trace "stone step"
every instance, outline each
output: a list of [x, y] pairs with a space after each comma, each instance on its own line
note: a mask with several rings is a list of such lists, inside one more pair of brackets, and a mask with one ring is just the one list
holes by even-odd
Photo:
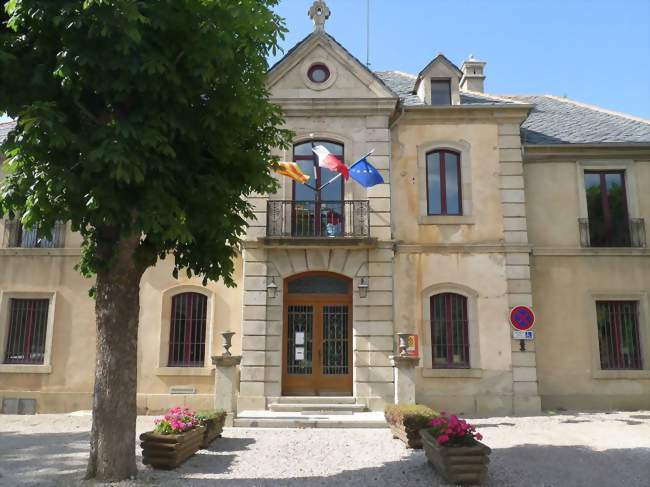
[[341, 414], [366, 411], [365, 405], [361, 404], [353, 404], [347, 403], [343, 404], [331, 403], [319, 403], [315, 404], [309, 403], [273, 403], [268, 406], [271, 411], [282, 412], [300, 412], [309, 413], [313, 412], [318, 413], [336, 413]]
[[356, 398], [352, 396], [283, 396], [277, 398], [277, 403], [292, 404], [356, 404]]
[[357, 412], [350, 414], [319, 414], [297, 415], [292, 412], [254, 411], [242, 411], [234, 421], [234, 427], [251, 428], [371, 428], [388, 428], [382, 412]]

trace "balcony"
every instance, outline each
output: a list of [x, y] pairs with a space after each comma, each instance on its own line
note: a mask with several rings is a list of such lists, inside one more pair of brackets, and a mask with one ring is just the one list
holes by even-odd
[[644, 219], [631, 219], [619, 223], [615, 223], [607, 225], [605, 222], [597, 220], [590, 220], [586, 218], [579, 218], [580, 242], [582, 247], [621, 247], [642, 248], [646, 247], [646, 237]]
[[55, 224], [52, 230], [52, 234], [51, 239], [38, 236], [38, 227], [34, 226], [31, 230], [26, 229], [19, 221], [13, 220], [5, 220], [4, 225], [4, 231], [3, 246], [6, 248], [60, 248], [64, 247], [65, 239], [65, 223], [60, 222]]
[[328, 201], [268, 200], [267, 205], [267, 240], [276, 241], [285, 241], [285, 243], [315, 242], [320, 241], [321, 243], [346, 241], [359, 243], [370, 240], [369, 209], [369, 204], [368, 200]]

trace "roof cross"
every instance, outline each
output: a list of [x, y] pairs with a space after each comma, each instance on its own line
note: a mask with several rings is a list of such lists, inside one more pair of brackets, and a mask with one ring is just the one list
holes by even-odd
[[314, 24], [314, 32], [324, 32], [325, 30], [324, 26], [331, 13], [324, 0], [316, 0], [309, 9], [308, 14], [312, 20]]

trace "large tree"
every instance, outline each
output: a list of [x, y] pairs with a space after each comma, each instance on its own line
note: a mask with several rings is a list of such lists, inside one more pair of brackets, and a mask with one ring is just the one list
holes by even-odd
[[68, 221], [83, 237], [83, 252], [78, 268], [84, 275], [96, 277], [94, 288], [97, 343], [92, 432], [87, 476], [116, 481], [135, 475], [136, 368], [140, 279], [146, 269], [171, 253], [175, 272], [204, 276], [204, 281], [221, 279], [232, 287], [233, 262], [252, 210], [244, 197], [254, 192], [269, 192], [275, 187], [269, 171], [272, 147], [285, 147], [289, 139], [278, 108], [269, 103], [265, 85], [268, 57], [285, 31], [283, 21], [270, 10], [278, 0], [8, 0], [0, 29], [0, 109], [18, 121], [2, 148], [7, 156], [3, 169], [6, 174], [0, 194], [0, 210], [48, 236], [56, 221]]

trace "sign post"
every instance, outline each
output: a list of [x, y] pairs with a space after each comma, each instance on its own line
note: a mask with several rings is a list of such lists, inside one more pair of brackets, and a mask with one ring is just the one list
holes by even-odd
[[529, 306], [521, 305], [513, 308], [510, 312], [510, 322], [513, 329], [513, 339], [520, 339], [520, 351], [525, 351], [525, 340], [534, 340], [534, 332], [532, 329], [535, 324], [535, 316], [533, 311]]

